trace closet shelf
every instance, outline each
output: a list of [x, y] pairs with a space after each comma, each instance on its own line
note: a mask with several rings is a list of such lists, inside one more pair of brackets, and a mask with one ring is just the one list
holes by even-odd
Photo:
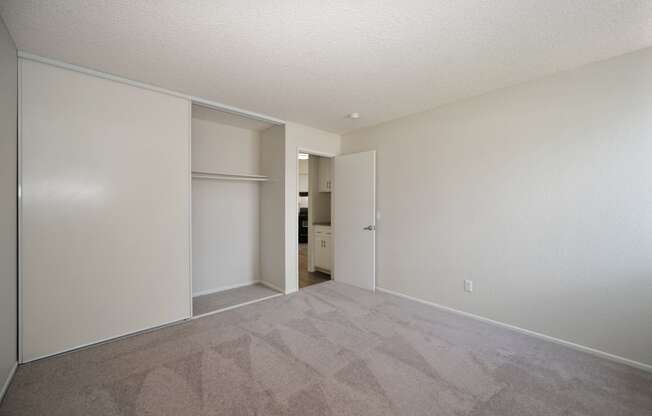
[[197, 179], [227, 180], [261, 181], [267, 181], [270, 179], [266, 176], [247, 174], [222, 173], [216, 172], [208, 172], [192, 171], [192, 178]]

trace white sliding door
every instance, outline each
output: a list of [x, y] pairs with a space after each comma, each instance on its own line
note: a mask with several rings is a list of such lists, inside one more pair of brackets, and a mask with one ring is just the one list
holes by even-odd
[[23, 362], [190, 317], [189, 212], [189, 100], [28, 60], [21, 60], [21, 165], [22, 183], [21, 281], [22, 329], [21, 356]]

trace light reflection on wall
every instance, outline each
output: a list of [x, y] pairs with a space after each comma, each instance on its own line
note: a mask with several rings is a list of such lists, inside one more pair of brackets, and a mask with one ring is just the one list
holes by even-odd
[[34, 198], [33, 202], [40, 200], [46, 200], [51, 203], [52, 202], [85, 203], [95, 203], [104, 201], [107, 193], [104, 184], [98, 182], [84, 181], [77, 179], [51, 179], [35, 183], [30, 186], [23, 186], [20, 192], [24, 192], [25, 195]]

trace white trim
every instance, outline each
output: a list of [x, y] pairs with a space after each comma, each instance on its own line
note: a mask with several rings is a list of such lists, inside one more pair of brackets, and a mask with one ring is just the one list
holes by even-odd
[[193, 226], [192, 215], [192, 102], [188, 100], [188, 170], [187, 174], [188, 198], [188, 233], [187, 237], [188, 247], [188, 277], [189, 281], [188, 292], [188, 304], [187, 317], [192, 318], [193, 302], [193, 266], [192, 243], [192, 230]]
[[[373, 230], [372, 228], [373, 236], [373, 259], [372, 263], [373, 275], [373, 279], [372, 290], [375, 292], [377, 284], [377, 269], [376, 265], [377, 259], [377, 215], [378, 211], [377, 194], [377, 154], [376, 150], [371, 150], [373, 157], [373, 199], [374, 197], [373, 206], [372, 218]], [[335, 232], [335, 225], [332, 230]]]
[[262, 279], [259, 283], [267, 287], [277, 291], [283, 294], [285, 291], [279, 287], [273, 284], [263, 280]]
[[18, 124], [17, 131], [17, 152], [18, 150], [17, 161], [18, 168], [17, 177], [17, 196], [18, 200], [17, 215], [18, 224], [17, 251], [18, 281], [17, 283], [18, 289], [18, 361], [23, 363], [23, 354], [24, 344], [23, 340], [24, 332], [23, 327], [24, 323], [23, 310], [23, 285], [22, 238], [23, 226], [22, 201], [22, 135], [22, 60], [18, 59], [18, 100], [17, 113], [18, 117], [17, 124]]
[[20, 361], [20, 364], [23, 364], [71, 352], [97, 346], [103, 344], [120, 340], [134, 336], [144, 334], [188, 321], [190, 318], [183, 317], [185, 318], [177, 319], [162, 324], [133, 331], [95, 341], [90, 342], [66, 349], [25, 360]]
[[10, 370], [9, 374], [2, 387], [0, 390], [0, 403], [1, 403], [5, 395], [14, 376], [18, 366], [18, 362], [15, 362]]
[[144, 83], [117, 76], [111, 74], [64, 62], [40, 56], [19, 50], [17, 54], [19, 58], [20, 58], [46, 64], [60, 68], [74, 71], [80, 73], [97, 77], [103, 79], [109, 80], [144, 89], [190, 100], [192, 98], [188, 95], [182, 94], [159, 87]]
[[218, 102], [207, 100], [199, 97], [195, 97], [152, 85], [84, 67], [44, 57], [19, 50], [17, 54], [19, 58], [25, 59], [50, 65], [109, 80], [145, 89], [178, 97], [190, 100], [192, 104], [195, 104], [251, 119], [270, 123], [276, 125], [284, 125], [286, 122], [277, 118], [231, 106]]
[[285, 295], [282, 293], [278, 293], [257, 299], [256, 299], [227, 307], [209, 312], [192, 317], [191, 319], [196, 319], [205, 317], [230, 310], [245, 306], [256, 303], [273, 298]]
[[324, 274], [328, 274], [329, 276], [333, 273], [332, 272], [331, 270], [324, 269], [316, 266], [315, 265], [314, 270], [320, 272]]
[[[337, 154], [320, 151], [315, 150], [311, 150], [307, 148], [301, 146], [297, 146], [297, 160], [298, 158], [298, 154], [301, 153], [306, 153], [313, 156], [332, 158], [338, 156]], [[297, 174], [298, 176], [299, 172], [297, 169]]]
[[269, 123], [275, 125], [286, 125], [285, 121], [273, 117], [258, 113], [253, 112], [221, 103], [212, 101], [197, 97], [191, 97], [192, 103], [204, 107], [240, 116], [246, 117], [246, 118]]
[[251, 286], [262, 282], [260, 280], [251, 281], [246, 283], [235, 284], [235, 285], [224, 286], [217, 288], [209, 289], [194, 293], [193, 292], [192, 298], [196, 297], [215, 293], [247, 286]]
[[496, 326], [504, 328], [527, 335], [561, 345], [602, 358], [640, 369], [641, 370], [652, 373], [652, 365], [647, 364], [609, 353], [589, 347], [529, 330], [520, 327], [470, 313], [407, 295], [380, 287], [376, 287], [377, 291], [393, 295], [424, 304], [456, 314], [461, 315]]
[[250, 174], [221, 173], [215, 172], [209, 172], [193, 171], [191, 175], [193, 179], [201, 179], [224, 180], [257, 181], [261, 182], [270, 180], [267, 176]]

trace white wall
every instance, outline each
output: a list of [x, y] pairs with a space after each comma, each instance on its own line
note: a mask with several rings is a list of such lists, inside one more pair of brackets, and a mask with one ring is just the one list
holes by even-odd
[[22, 229], [21, 249], [22, 269], [22, 357], [25, 361], [190, 317], [190, 214], [189, 210], [190, 192], [190, 100], [28, 60], [21, 59], [21, 111]]
[[[260, 224], [260, 261], [261, 279], [281, 291], [286, 291], [285, 280], [285, 227], [284, 223], [285, 213], [285, 144], [286, 126], [274, 126], [262, 132], [261, 147], [261, 173], [269, 177], [269, 181], [261, 184], [261, 200], [260, 207], [261, 211]], [[296, 207], [296, 194], [291, 205]]]
[[[252, 283], [260, 280], [259, 238], [260, 198], [260, 182], [192, 179], [193, 294], [198, 295]], [[244, 174], [260, 174], [260, 136], [259, 131], [235, 127], [204, 119], [192, 117], [192, 171]]]
[[[192, 117], [192, 171], [199, 171], [242, 174], [260, 174], [260, 134], [257, 130], [237, 127], [202, 118]], [[201, 115], [211, 110], [201, 109]], [[193, 114], [198, 110], [193, 105]]]
[[298, 217], [296, 200], [298, 163], [297, 154], [299, 150], [314, 154], [331, 155], [340, 154], [341, 139], [339, 135], [289, 122], [286, 126], [285, 141], [285, 249], [285, 290], [287, 294], [298, 290], [298, 256], [298, 231], [297, 227]]
[[[343, 152], [377, 149], [378, 182], [377, 280], [378, 286], [652, 365], [652, 48], [537, 81], [506, 89], [346, 135], [343, 141]], [[463, 279], [474, 280], [474, 293], [463, 292]]]
[[17, 66], [16, 48], [1, 18], [0, 21], [0, 401], [17, 361], [17, 208], [16, 172], [17, 158]]

